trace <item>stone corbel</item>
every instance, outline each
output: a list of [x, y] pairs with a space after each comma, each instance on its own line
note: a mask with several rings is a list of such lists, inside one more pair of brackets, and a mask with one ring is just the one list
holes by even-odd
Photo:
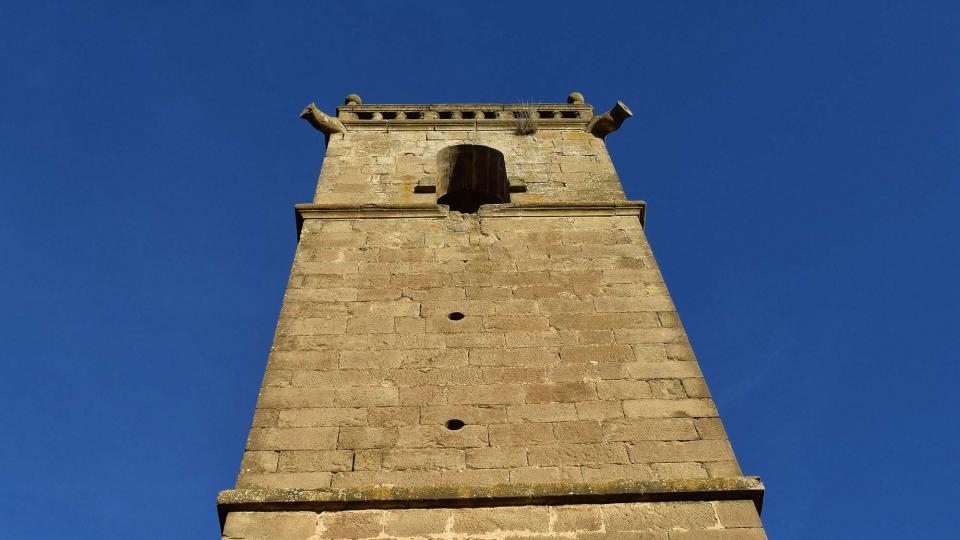
[[617, 101], [616, 105], [608, 111], [602, 115], [596, 116], [586, 125], [586, 130], [597, 137], [603, 139], [609, 134], [617, 130], [627, 118], [631, 117], [632, 113], [626, 105], [622, 101]]

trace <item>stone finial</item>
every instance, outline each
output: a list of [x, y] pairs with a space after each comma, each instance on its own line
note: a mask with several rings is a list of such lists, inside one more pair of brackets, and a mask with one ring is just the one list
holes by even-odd
[[328, 115], [319, 110], [314, 103], [310, 103], [298, 116], [306, 120], [316, 129], [327, 135], [334, 133], [344, 133], [347, 131], [345, 127], [339, 119]]
[[567, 103], [572, 104], [584, 104], [584, 97], [582, 93], [574, 91], [568, 95], [567, 99]]
[[344, 105], [360, 105], [362, 104], [360, 96], [357, 94], [350, 93], [352, 94], [347, 95], [344, 101]]
[[586, 125], [586, 130], [597, 137], [603, 139], [609, 134], [618, 129], [622, 125], [623, 121], [632, 116], [632, 113], [623, 102], [617, 101], [616, 105], [608, 111], [602, 115], [596, 116]]

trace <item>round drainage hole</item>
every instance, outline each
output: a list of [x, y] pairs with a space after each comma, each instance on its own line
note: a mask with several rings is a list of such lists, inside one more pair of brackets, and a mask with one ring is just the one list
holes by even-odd
[[451, 419], [446, 422], [446, 428], [450, 430], [458, 430], [464, 427], [465, 423], [461, 420], [457, 419]]
[[462, 320], [465, 316], [463, 313], [459, 312], [451, 312], [448, 316], [449, 320], [457, 321]]

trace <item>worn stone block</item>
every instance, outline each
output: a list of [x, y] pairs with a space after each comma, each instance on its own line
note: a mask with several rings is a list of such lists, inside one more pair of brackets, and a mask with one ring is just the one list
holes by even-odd
[[628, 445], [628, 450], [631, 461], [639, 463], [668, 462], [713, 461], [725, 461], [732, 460], [733, 456], [732, 450], [728, 441], [714, 440], [698, 440], [694, 441], [638, 441]]
[[736, 501], [718, 501], [713, 503], [720, 521], [723, 527], [728, 529], [735, 528], [758, 528], [762, 527], [760, 519], [755, 506], [753, 502], [744, 500]]
[[353, 465], [354, 453], [348, 450], [338, 450], [332, 451], [286, 451], [280, 452], [278, 471], [283, 472], [306, 472], [329, 471], [347, 471], [352, 469]]
[[717, 417], [717, 411], [712, 401], [707, 399], [640, 399], [624, 401], [623, 405], [625, 416], [632, 418], [645, 417], [649, 418], [664, 417]]
[[526, 456], [527, 450], [525, 447], [489, 447], [485, 448], [471, 448], [466, 450], [466, 466], [470, 468], [483, 469], [509, 469], [526, 466], [527, 462]]
[[225, 539], [259, 540], [273, 538], [283, 538], [293, 540], [307, 539], [314, 534], [317, 523], [317, 515], [312, 512], [232, 512], [227, 515], [222, 534]]
[[395, 446], [399, 437], [399, 433], [398, 428], [386, 427], [341, 427], [337, 448], [350, 449], [379, 448], [389, 448]]
[[320, 427], [316, 428], [252, 428], [248, 439], [247, 450], [298, 450], [331, 449], [336, 447], [339, 428], [335, 427]]
[[696, 529], [702, 530], [710, 528], [719, 528], [719, 524], [713, 507], [710, 502], [677, 502], [673, 503], [647, 503], [616, 505], [605, 505], [602, 509], [604, 520], [608, 531], [638, 531], [657, 530]]

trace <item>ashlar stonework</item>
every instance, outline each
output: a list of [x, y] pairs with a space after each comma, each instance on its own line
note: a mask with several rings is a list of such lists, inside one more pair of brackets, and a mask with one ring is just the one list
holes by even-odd
[[314, 202], [297, 206], [299, 242], [235, 490], [222, 491], [218, 504], [224, 538], [540, 538], [765, 539], [758, 515], [764, 487], [756, 478], [743, 476], [644, 233], [644, 202], [627, 200], [603, 140], [632, 114], [622, 102], [598, 117], [576, 92], [563, 104], [364, 105], [354, 94], [331, 116], [310, 105], [302, 115], [326, 137], [326, 152]]

